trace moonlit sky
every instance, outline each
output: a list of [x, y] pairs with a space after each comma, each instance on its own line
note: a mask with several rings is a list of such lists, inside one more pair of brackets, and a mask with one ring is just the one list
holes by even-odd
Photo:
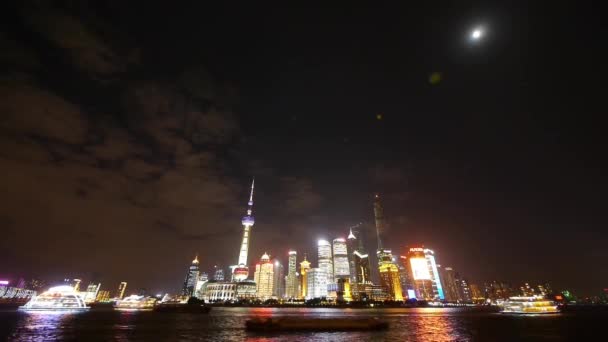
[[[379, 191], [384, 199], [390, 246], [398, 254], [409, 245], [422, 244], [435, 250], [439, 264], [452, 267], [474, 283], [492, 280], [518, 282], [552, 281], [556, 287], [593, 295], [608, 285], [608, 248], [605, 130], [601, 124], [605, 109], [606, 52], [602, 49], [607, 32], [601, 15], [581, 5], [472, 3], [380, 5], [369, 7], [262, 7], [258, 4], [210, 7], [204, 2], [156, 5], [114, 1], [96, 3], [23, 1], [2, 12], [0, 36], [0, 153], [2, 201], [0, 208], [0, 278], [39, 277], [52, 280], [73, 277], [99, 281], [113, 291], [120, 280], [127, 280], [131, 289], [144, 287], [153, 292], [178, 290], [191, 260], [197, 252], [203, 269], [236, 263], [250, 180], [256, 176], [255, 217], [249, 257], [252, 265], [265, 251], [287, 263], [287, 250], [293, 248], [316, 264], [316, 240], [347, 236], [347, 227], [362, 221], [369, 252], [374, 250], [372, 194]], [[476, 44], [469, 43], [471, 33], [481, 22], [487, 27]]]

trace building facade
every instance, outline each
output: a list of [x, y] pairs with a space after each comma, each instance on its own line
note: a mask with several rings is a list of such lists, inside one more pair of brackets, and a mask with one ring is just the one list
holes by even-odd
[[278, 299], [279, 298], [283, 298], [285, 294], [285, 277], [284, 268], [282, 264], [279, 260], [275, 258], [272, 262], [274, 266], [273, 273], [274, 271], [273, 280], [274, 278], [273, 285], [273, 297]]
[[274, 275], [274, 264], [270, 261], [270, 257], [265, 253], [261, 258], [260, 262], [256, 265], [256, 269], [254, 275], [254, 280], [257, 286], [256, 290], [256, 294], [259, 299], [264, 300], [269, 299], [273, 297]]
[[333, 273], [332, 248], [331, 244], [325, 240], [318, 240], [318, 267], [323, 270], [328, 278], [326, 283], [333, 283], [334, 276]]
[[334, 275], [333, 282], [337, 283], [339, 279], [350, 279], [350, 267], [348, 257], [348, 252], [346, 240], [342, 238], [337, 238], [333, 240], [333, 273]]
[[306, 278], [307, 282], [306, 299], [322, 298], [326, 298], [328, 295], [328, 275], [326, 270], [321, 268], [311, 268], [306, 271]]
[[300, 264], [300, 292], [298, 297], [301, 298], [307, 298], [308, 294], [308, 270], [310, 270], [310, 263], [307, 259], [305, 254], [304, 259]]
[[288, 273], [285, 280], [286, 286], [285, 285], [286, 291], [286, 298], [295, 298], [299, 297], [298, 288], [298, 280], [296, 266], [297, 268], [297, 251], [292, 250], [287, 254], [289, 255], [288, 264]]
[[190, 297], [194, 296], [196, 288], [196, 285], [198, 281], [200, 271], [199, 267], [199, 263], [198, 256], [195, 256], [195, 258], [192, 262], [189, 268], [182, 287], [182, 295]]
[[380, 280], [380, 284], [388, 294], [389, 300], [398, 301], [402, 301], [403, 299], [401, 284], [399, 276], [399, 271], [397, 265], [394, 263], [391, 250], [383, 247], [383, 240], [386, 228], [385, 224], [383, 208], [381, 204], [379, 195], [376, 193], [374, 203], [374, 213], [378, 245], [377, 255], [378, 261], [378, 268]]

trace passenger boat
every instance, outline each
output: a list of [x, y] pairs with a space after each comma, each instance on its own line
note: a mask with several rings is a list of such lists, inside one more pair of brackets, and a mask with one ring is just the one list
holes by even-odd
[[386, 329], [390, 326], [387, 321], [382, 320], [375, 318], [313, 318], [291, 317], [282, 317], [278, 318], [254, 318], [246, 321], [246, 327], [248, 330], [261, 331], [334, 331], [357, 330], [377, 330]]
[[37, 296], [32, 297], [32, 299], [24, 305], [18, 308], [19, 311], [41, 311], [64, 312], [76, 312], [89, 310], [80, 294], [75, 291], [73, 287], [65, 285], [48, 288], [48, 290]]
[[511, 314], [555, 314], [560, 313], [558, 306], [554, 301], [546, 299], [541, 296], [532, 296], [530, 297], [511, 297], [503, 303], [502, 313]]
[[135, 295], [132, 295], [116, 302], [115, 309], [121, 311], [149, 311], [153, 310], [157, 299], [151, 297], [147, 297]]

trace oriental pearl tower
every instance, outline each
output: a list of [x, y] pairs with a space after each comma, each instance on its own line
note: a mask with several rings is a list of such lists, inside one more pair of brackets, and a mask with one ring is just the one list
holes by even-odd
[[253, 200], [254, 184], [254, 180], [252, 180], [250, 196], [248, 203], [247, 215], [243, 217], [242, 221], [243, 229], [243, 236], [237, 265], [232, 266], [232, 277], [233, 281], [240, 282], [245, 280], [248, 278], [249, 272], [247, 261], [251, 227], [254, 225], [254, 218], [252, 214]]

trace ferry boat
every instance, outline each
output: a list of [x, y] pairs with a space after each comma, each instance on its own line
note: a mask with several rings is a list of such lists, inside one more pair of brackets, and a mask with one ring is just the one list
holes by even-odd
[[121, 311], [149, 311], [153, 310], [156, 303], [156, 298], [134, 295], [132, 295], [116, 302], [115, 309]]
[[511, 297], [503, 303], [502, 313], [511, 314], [555, 314], [560, 313], [558, 306], [554, 301], [545, 298], [541, 296], [535, 296], [525, 297]]
[[32, 299], [24, 305], [18, 308], [19, 311], [36, 311], [59, 312], [73, 312], [86, 311], [89, 309], [86, 305], [83, 299], [79, 293], [75, 291], [73, 287], [65, 285], [48, 288], [50, 289], [37, 296], [32, 297]]

